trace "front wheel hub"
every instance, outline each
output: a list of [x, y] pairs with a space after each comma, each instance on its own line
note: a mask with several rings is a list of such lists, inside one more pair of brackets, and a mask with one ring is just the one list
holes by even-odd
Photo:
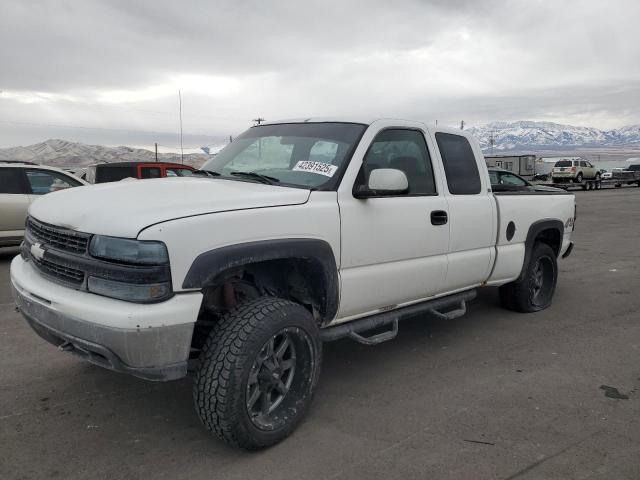
[[262, 429], [270, 429], [286, 416], [288, 411], [300, 401], [308, 381], [308, 368], [314, 364], [314, 357], [310, 338], [304, 330], [296, 327], [287, 327], [272, 335], [264, 344], [255, 359], [249, 373], [246, 390], [246, 405], [247, 413], [253, 424]]

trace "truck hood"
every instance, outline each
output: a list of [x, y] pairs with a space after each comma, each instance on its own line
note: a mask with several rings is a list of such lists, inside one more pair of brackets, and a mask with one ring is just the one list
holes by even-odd
[[29, 214], [40, 221], [82, 232], [130, 238], [136, 238], [140, 231], [153, 224], [184, 217], [227, 211], [301, 204], [308, 201], [310, 190], [268, 185], [250, 182], [208, 178], [163, 178], [144, 180], [131, 180], [72, 188], [40, 197], [30, 207]]

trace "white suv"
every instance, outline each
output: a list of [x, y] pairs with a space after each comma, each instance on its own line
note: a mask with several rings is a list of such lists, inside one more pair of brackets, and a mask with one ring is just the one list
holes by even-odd
[[585, 180], [594, 180], [599, 181], [601, 176], [600, 171], [593, 165], [589, 162], [583, 159], [564, 159], [556, 162], [551, 172], [551, 175], [553, 183], [565, 183], [570, 182], [577, 183], [581, 183]]
[[77, 186], [86, 185], [86, 182], [62, 170], [52, 167], [42, 166], [26, 162], [20, 162], [0, 161], [0, 247], [15, 246], [21, 243], [24, 233], [24, 228], [28, 209], [31, 203], [41, 195], [59, 190]]

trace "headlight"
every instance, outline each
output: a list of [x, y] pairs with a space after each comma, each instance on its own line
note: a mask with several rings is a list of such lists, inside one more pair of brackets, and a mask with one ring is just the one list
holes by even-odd
[[89, 249], [89, 253], [93, 256], [98, 258], [128, 263], [151, 265], [160, 265], [168, 263], [168, 255], [166, 247], [163, 242], [153, 241], [143, 241], [104, 236], [94, 235], [91, 241]]
[[87, 283], [87, 290], [96, 294], [127, 301], [144, 303], [164, 301], [172, 295], [170, 269], [167, 249], [164, 243], [157, 241], [143, 241], [106, 236], [94, 235], [89, 246], [89, 254], [96, 258], [111, 261], [107, 264], [101, 262], [93, 271], [89, 272]]
[[122, 300], [136, 302], [156, 302], [168, 298], [171, 293], [171, 286], [169, 282], [149, 284], [135, 284], [109, 280], [97, 277], [90, 276], [88, 280], [88, 291], [105, 296]]

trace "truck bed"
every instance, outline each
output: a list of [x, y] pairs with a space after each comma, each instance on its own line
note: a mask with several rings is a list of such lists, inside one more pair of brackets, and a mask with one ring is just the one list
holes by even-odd
[[525, 255], [526, 242], [531, 230], [538, 224], [544, 222], [562, 225], [563, 232], [560, 249], [557, 255], [562, 255], [569, 247], [575, 212], [574, 208], [575, 202], [574, 195], [566, 191], [552, 192], [528, 191], [502, 192], [493, 194], [496, 204], [498, 221], [496, 235], [496, 260], [487, 284], [497, 284], [516, 279], [520, 275]]

